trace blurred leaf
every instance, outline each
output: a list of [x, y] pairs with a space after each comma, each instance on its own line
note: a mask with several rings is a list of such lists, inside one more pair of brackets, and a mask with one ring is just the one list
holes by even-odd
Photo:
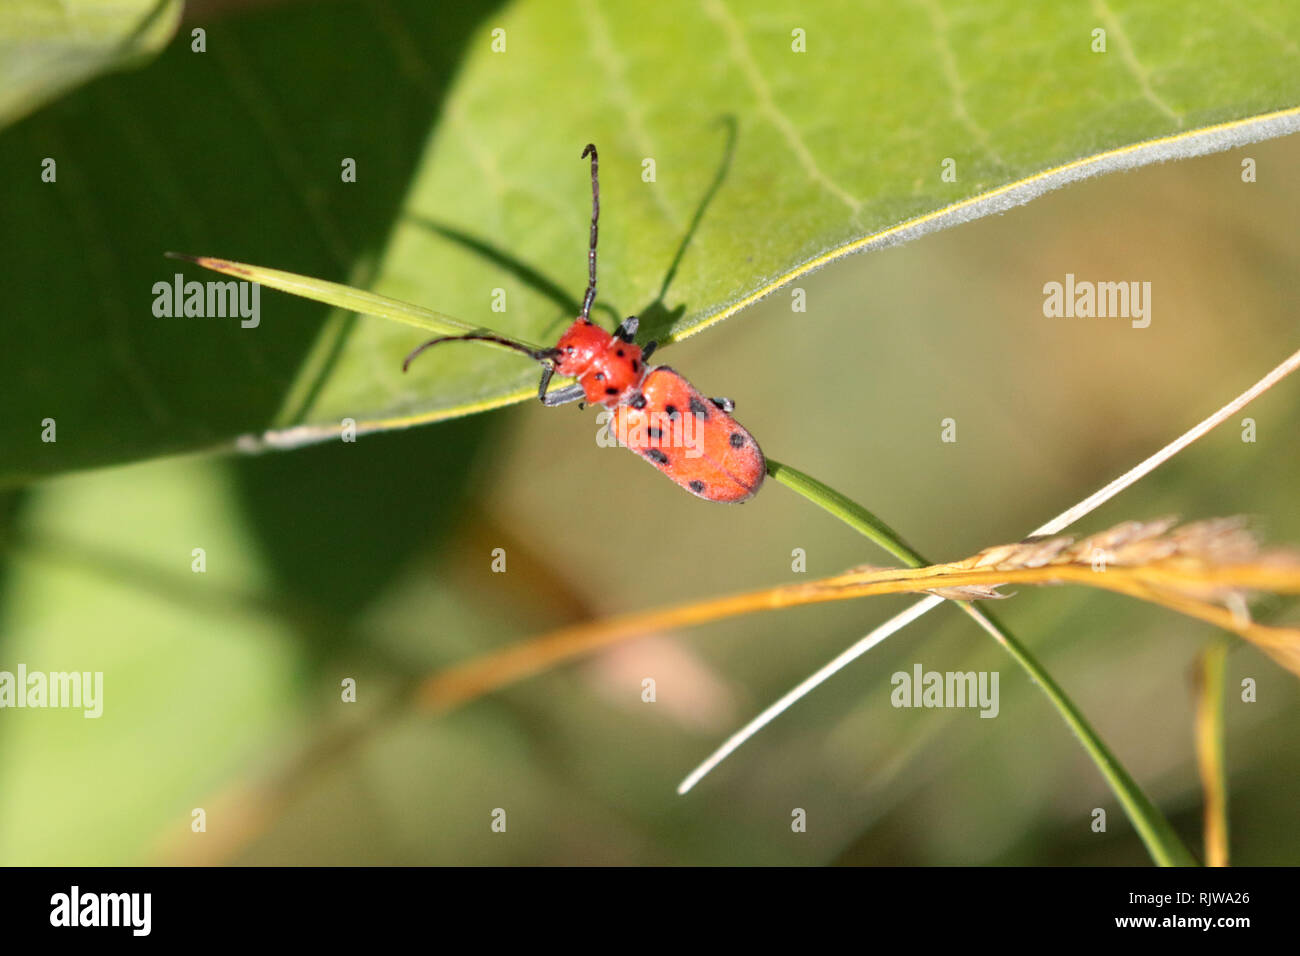
[[[220, 471], [203, 462], [183, 461], [112, 470], [42, 485], [19, 516], [17, 547], [5, 553], [12, 563], [0, 612], [0, 667], [5, 670], [103, 672], [102, 715], [92, 719], [73, 709], [5, 709], [0, 734], [5, 770], [0, 782], [0, 865], [145, 863], [150, 842], [169, 831], [173, 839], [189, 838], [189, 815], [222, 782], [265, 748], [288, 745], [302, 701], [301, 669], [290, 623], [238, 598], [257, 589], [263, 569], [246, 527], [231, 519], [234, 494]], [[205, 549], [206, 573], [192, 572], [195, 547]]]
[[14, 527], [28, 498], [29, 492], [25, 490], [12, 490], [8, 491], [0, 491], [0, 595], [4, 595], [10, 568], [10, 552]]
[[357, 443], [331, 441], [294, 454], [238, 457], [232, 462], [243, 511], [259, 545], [276, 591], [302, 604], [325, 612], [323, 625], [306, 635], [314, 658], [357, 651], [347, 645], [356, 639], [350, 623], [383, 592], [415, 551], [438, 554], [445, 548], [444, 538], [460, 514], [477, 454], [484, 450], [500, 419], [479, 417], [455, 422], [435, 434], [414, 431], [361, 438]]
[[0, 127], [8, 124], [70, 88], [98, 74], [155, 54], [170, 40], [182, 15], [182, 0], [8, 0], [0, 9]]
[[[219, 443], [266, 428], [265, 444], [288, 446], [335, 435], [341, 418], [356, 418], [364, 432], [447, 417], [527, 397], [537, 372], [525, 360], [470, 347], [433, 352], [404, 377], [400, 358], [421, 339], [408, 328], [336, 314], [320, 329], [321, 308], [268, 292], [257, 330], [228, 319], [157, 319], [150, 313], [152, 283], [172, 277], [154, 258], [169, 248], [222, 256], [354, 284], [539, 343], [553, 339], [575, 312], [584, 285], [589, 189], [583, 144], [601, 146], [603, 199], [600, 307], [606, 316], [640, 314], [643, 338], [680, 339], [838, 254], [913, 236], [1005, 208], [1083, 175], [1233, 145], [1295, 129], [1295, 112], [1190, 136], [1194, 130], [1292, 107], [1300, 100], [1300, 77], [1283, 51], [1300, 24], [1294, 3], [1254, 4], [1249, 19], [1209, 1], [1171, 6], [988, 3], [826, 4], [791, 15], [783, 3], [614, 5], [575, 3], [518, 2], [493, 20], [450, 24], [413, 2], [279, 8], [211, 35], [206, 57], [174, 51], [143, 74], [102, 83], [62, 111], [7, 136], [4, 198], [15, 232], [40, 221], [39, 241], [20, 241], [6, 292], [22, 331], [0, 370], [18, 386], [5, 479]], [[55, 189], [30, 173], [51, 139], [68, 143], [70, 163]], [[41, 417], [62, 414], [59, 446], [37, 442]], [[466, 57], [441, 115], [441, 91], [461, 43]], [[341, 158], [358, 160], [357, 183], [339, 183]], [[167, 117], [166, 137], [133, 117]], [[1096, 29], [1107, 31], [1107, 52], [1092, 52]], [[955, 182], [941, 178], [946, 159], [954, 161]]]
[[[273, 755], [295, 747], [301, 719], [321, 721], [318, 673], [325, 663], [346, 660], [348, 675], [369, 667], [390, 668], [394, 651], [355, 619], [393, 583], [414, 552], [440, 554], [460, 512], [475, 456], [499, 422], [481, 415], [430, 433], [413, 432], [319, 445], [296, 454], [234, 459], [232, 463], [185, 460], [153, 463], [49, 482], [29, 491], [0, 493], [0, 669], [103, 671], [104, 716], [88, 720], [78, 711], [6, 710], [0, 733], [6, 773], [0, 776], [0, 864], [147, 862], [158, 847], [186, 844], [190, 809], [205, 806], [214, 829], [226, 835], [239, 821], [218, 821], [212, 795]], [[86, 780], [99, 788], [95, 813], [85, 814]], [[195, 546], [205, 549], [206, 573], [191, 571]], [[368, 700], [382, 692], [367, 684]]]

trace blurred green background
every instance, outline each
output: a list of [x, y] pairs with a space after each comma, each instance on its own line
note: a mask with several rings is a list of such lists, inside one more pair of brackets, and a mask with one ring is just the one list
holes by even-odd
[[[805, 549], [809, 577], [886, 559], [853, 533], [774, 482], [744, 507], [718, 507], [685, 495], [627, 452], [596, 447], [594, 414], [529, 404], [429, 427], [260, 457], [189, 456], [51, 478], [6, 494], [0, 517], [0, 668], [104, 671], [104, 717], [55, 710], [0, 712], [0, 862], [47, 864], [152, 862], [530, 864], [1144, 864], [1149, 858], [1100, 776], [1044, 698], [969, 619], [945, 606], [885, 643], [764, 732], [685, 798], [675, 784], [735, 727], [909, 600], [876, 599], [778, 612], [642, 640], [430, 720], [401, 703], [410, 681], [443, 665], [571, 621], [791, 580], [791, 550]], [[930, 557], [943, 561], [1021, 537], [1222, 405], [1295, 349], [1300, 141], [1292, 138], [1078, 184], [1009, 213], [838, 263], [802, 281], [808, 311], [792, 312], [789, 290], [666, 353], [707, 394], [729, 395], [765, 450], [869, 506]], [[996, 610], [1072, 695], [1124, 763], [1199, 853], [1201, 801], [1192, 744], [1192, 661], [1216, 634], [1210, 627], [1117, 596], [1062, 588], [1023, 591]], [[1131, 518], [1249, 514], [1270, 542], [1300, 542], [1296, 488], [1300, 382], [1287, 381], [1250, 407], [1258, 441], [1245, 444], [1233, 420], [1083, 522], [1085, 532]], [[1255, 649], [1235, 643], [1228, 662], [1227, 747], [1234, 863], [1300, 863], [1300, 686]], [[889, 675], [919, 662], [928, 670], [1000, 670], [1001, 715], [891, 708]], [[1152, 283], [1153, 322], [1140, 331], [1121, 320], [1043, 318], [1043, 285], [1065, 276]], [[361, 207], [335, 209], [355, 250], [378, 244], [407, 181], [424, 131], [411, 130]], [[265, 217], [265, 243], [244, 258], [277, 265], [295, 219], [253, 182], [230, 223]], [[443, 84], [484, 11], [466, 8], [459, 25], [431, 19]], [[26, 255], [56, 276], [60, 258], [94, 255], [112, 232], [82, 234], [90, 246], [43, 247], [39, 228]], [[83, 116], [122, 93], [110, 77], [55, 105], [54, 119]], [[267, 376], [286, 381], [310, 340], [299, 334], [266, 355]], [[231, 395], [254, 407], [276, 389], [230, 381]], [[285, 298], [278, 322], [312, 321], [319, 311]], [[1293, 602], [1261, 605], [1264, 621], [1300, 621]], [[178, 358], [179, 394], [187, 367], [224, 360], [217, 350]], [[581, 295], [582, 261], [550, 280]], [[242, 164], [214, 146], [208, 177]], [[57, 388], [58, 370], [45, 368], [23, 386]], [[1257, 680], [1258, 703], [1239, 703], [1237, 684]], [[227, 225], [185, 239], [204, 252]], [[358, 703], [339, 702], [343, 678], [358, 680]], [[1092, 808], [1108, 810], [1107, 833], [1090, 831]], [[807, 833], [790, 832], [794, 807], [808, 811]], [[491, 552], [506, 548], [508, 573], [491, 573]], [[958, 442], [939, 441], [945, 417], [957, 419]], [[657, 680], [658, 702], [641, 702], [642, 678]], [[193, 548], [206, 549], [207, 573], [190, 572]], [[193, 808], [207, 810], [207, 832], [190, 832]], [[1256, 160], [1258, 182], [1241, 182], [1242, 158]], [[26, 120], [4, 134], [11, 143], [35, 133]], [[507, 833], [489, 829], [495, 807], [508, 812]], [[303, 86], [304, 105], [329, 92]]]

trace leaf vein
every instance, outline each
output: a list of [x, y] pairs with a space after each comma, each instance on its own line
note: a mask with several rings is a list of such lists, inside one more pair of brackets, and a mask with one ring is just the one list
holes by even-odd
[[1184, 116], [1175, 110], [1155, 92], [1152, 86], [1150, 71], [1140, 63], [1130, 40], [1120, 21], [1104, 0], [1091, 0], [1091, 5], [1094, 12], [1105, 25], [1107, 30], [1115, 39], [1123, 62], [1137, 81], [1143, 97], [1160, 111], [1173, 120], [1181, 128], [1184, 124]]
[[707, 0], [706, 11], [722, 28], [727, 37], [732, 57], [741, 68], [757, 100], [759, 110], [781, 134], [809, 178], [847, 205], [856, 217], [864, 204], [830, 178], [822, 171], [791, 120], [777, 105], [744, 37], [739, 24], [721, 0]]
[[960, 75], [955, 55], [950, 40], [950, 24], [944, 12], [936, 0], [914, 0], [927, 12], [933, 31], [934, 43], [946, 82], [952, 97], [952, 112], [960, 124], [976, 139], [987, 156], [1004, 169], [1007, 165], [992, 143], [988, 131], [976, 122], [969, 111], [965, 97], [966, 86]]
[[[591, 48], [596, 59], [604, 70], [609, 81], [607, 88], [611, 98], [619, 107], [638, 150], [646, 158], [656, 156], [645, 125], [644, 110], [640, 100], [632, 94], [627, 81], [626, 58], [618, 52], [607, 20], [597, 5], [590, 0], [583, 0], [582, 5], [586, 15], [581, 19], [587, 25]], [[679, 213], [668, 204], [657, 181], [651, 191], [655, 204], [674, 229], [680, 231], [685, 225]]]

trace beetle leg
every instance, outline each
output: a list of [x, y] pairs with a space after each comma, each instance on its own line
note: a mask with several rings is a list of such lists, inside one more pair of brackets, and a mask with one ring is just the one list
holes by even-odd
[[614, 332], [614, 336], [627, 343], [633, 343], [639, 324], [639, 318], [635, 316], [629, 316], [622, 322]]
[[549, 407], [561, 405], [581, 400], [585, 397], [585, 391], [580, 384], [574, 384], [550, 393], [542, 397], [543, 403]]
[[585, 395], [585, 391], [581, 385], [576, 383], [553, 392], [546, 391], [554, 371], [551, 365], [544, 365], [538, 391], [539, 400], [546, 406], [551, 407], [567, 403], [581, 399]]

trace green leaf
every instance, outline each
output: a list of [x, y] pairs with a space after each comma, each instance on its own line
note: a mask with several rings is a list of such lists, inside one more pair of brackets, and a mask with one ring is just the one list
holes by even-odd
[[[1209, 1], [1172, 5], [967, 3], [827, 4], [804, 10], [772, 2], [632, 5], [527, 2], [437, 16], [410, 0], [374, 16], [367, 4], [291, 5], [211, 29], [206, 56], [174, 49], [144, 73], [108, 79], [6, 135], [0, 197], [12, 212], [5, 247], [17, 250], [2, 289], [20, 333], [0, 372], [17, 386], [3, 480], [245, 439], [241, 447], [286, 446], [333, 436], [345, 417], [367, 431], [450, 417], [528, 397], [537, 373], [527, 360], [469, 346], [432, 352], [403, 377], [401, 358], [422, 339], [415, 330], [267, 293], [256, 330], [227, 319], [155, 318], [149, 289], [173, 276], [159, 257], [168, 248], [213, 255], [358, 286], [533, 342], [552, 342], [575, 313], [585, 284], [590, 182], [581, 147], [595, 141], [601, 154], [600, 318], [641, 315], [643, 339], [680, 340], [841, 255], [893, 243], [1005, 209], [1080, 177], [1282, 135], [1300, 127], [1300, 82], [1286, 38], [1300, 34], [1300, 9], [1286, 2], [1252, 4], [1249, 17]], [[38, 182], [32, 163], [54, 137], [77, 159], [56, 188]], [[59, 412], [59, 444], [41, 444], [39, 422]], [[340, 161], [357, 160], [357, 182], [340, 182]], [[1106, 52], [1094, 52], [1094, 30], [1105, 30]]]
[[7, 125], [69, 89], [98, 74], [152, 56], [170, 40], [182, 15], [182, 0], [9, 0], [0, 9], [0, 126]]
[[[296, 415], [294, 403], [311, 400], [314, 357], [327, 375], [333, 344], [342, 349], [355, 322], [343, 314], [326, 326], [327, 310], [304, 300], [267, 291], [260, 326], [241, 329], [239, 319], [158, 318], [153, 314], [154, 286], [188, 269], [163, 257], [165, 252], [235, 252], [246, 260], [357, 285], [367, 280], [408, 187], [464, 44], [483, 14], [482, 3], [442, 9], [414, 0], [385, 5], [379, 17], [368, 3], [283, 4], [244, 18], [229, 16], [207, 24], [207, 53], [192, 53], [188, 41], [174, 43], [147, 69], [100, 78], [0, 134], [0, 229], [5, 256], [0, 282], [8, 334], [0, 374], [9, 411], [0, 424], [0, 484], [12, 484], [71, 469], [224, 445], [239, 435]], [[358, 156], [364, 174], [356, 185], [340, 182], [340, 160]], [[57, 183], [40, 182], [41, 159], [57, 157]], [[44, 420], [54, 419], [57, 442], [41, 441]], [[340, 81], [339, 61], [354, 58], [360, 66]], [[409, 330], [413, 345], [428, 334]]]

